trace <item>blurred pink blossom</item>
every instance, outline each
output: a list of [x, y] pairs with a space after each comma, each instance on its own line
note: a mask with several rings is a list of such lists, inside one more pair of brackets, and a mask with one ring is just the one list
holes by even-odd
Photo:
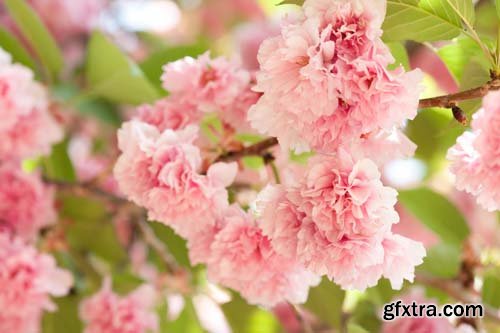
[[60, 297], [67, 294], [73, 282], [72, 275], [67, 271], [57, 268], [55, 259], [49, 255], [40, 253], [33, 247], [26, 244], [20, 239], [7, 234], [0, 231], [0, 332], [36, 333], [41, 332], [40, 326], [43, 311], [53, 311], [57, 308], [50, 298], [51, 296]]
[[38, 173], [28, 174], [22, 171], [20, 167], [12, 163], [2, 163], [0, 166], [0, 227], [4, 228], [25, 240], [30, 241], [35, 240], [40, 230], [56, 222], [57, 218], [54, 206], [54, 189], [42, 183]]
[[259, 68], [259, 63], [257, 57], [260, 46], [265, 39], [279, 35], [280, 32], [279, 25], [268, 21], [254, 21], [241, 26], [236, 32], [236, 41], [242, 64], [244, 68], [250, 71], [257, 71]]
[[158, 331], [158, 319], [154, 309], [155, 305], [155, 291], [150, 285], [144, 285], [138, 288], [134, 291], [126, 296], [122, 297], [114, 293], [111, 289], [111, 283], [109, 279], [106, 279], [101, 290], [98, 293], [83, 301], [80, 308], [80, 316], [86, 325], [84, 333], [149, 333]]
[[31, 70], [19, 64], [12, 64], [10, 55], [0, 48], [0, 117], [2, 121], [0, 125], [0, 160], [28, 158], [50, 153], [51, 145], [62, 139], [63, 135], [62, 130], [50, 114], [47, 92], [41, 85], [35, 81]]

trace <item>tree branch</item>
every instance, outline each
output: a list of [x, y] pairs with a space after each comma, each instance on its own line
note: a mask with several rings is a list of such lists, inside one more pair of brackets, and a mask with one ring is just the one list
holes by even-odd
[[445, 108], [451, 108], [459, 102], [474, 99], [481, 98], [487, 95], [489, 91], [498, 90], [500, 89], [500, 78], [494, 78], [482, 86], [471, 89], [454, 94], [447, 95], [424, 99], [420, 100], [419, 107], [420, 108], [440, 107]]
[[231, 151], [223, 154], [218, 157], [214, 162], [227, 162], [236, 161], [246, 156], [250, 156], [255, 155], [260, 156], [267, 150], [274, 146], [278, 145], [278, 138], [269, 138], [260, 142], [237, 151]]

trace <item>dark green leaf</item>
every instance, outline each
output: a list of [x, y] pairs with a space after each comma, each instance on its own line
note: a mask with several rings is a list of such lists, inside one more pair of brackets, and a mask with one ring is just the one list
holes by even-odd
[[71, 195], [67, 195], [61, 198], [62, 206], [60, 210], [61, 216], [74, 220], [81, 221], [93, 221], [94, 224], [97, 221], [103, 221], [108, 218], [108, 214], [105, 206], [102, 201], [93, 198], [82, 196]]
[[155, 233], [155, 234], [168, 248], [170, 252], [175, 258], [177, 262], [181, 265], [185, 267], [190, 267], [190, 263], [185, 239], [184, 239], [179, 236], [170, 228], [161, 223], [155, 222], [149, 222], [151, 227]]
[[347, 332], [350, 333], [370, 333], [367, 330], [360, 326], [352, 323], [348, 325]]
[[446, 242], [453, 244], [460, 245], [466, 238], [469, 234], [469, 228], [466, 221], [463, 216], [455, 206], [446, 198], [442, 195], [428, 188], [417, 188], [419, 189], [405, 190], [400, 191], [399, 199], [406, 209], [426, 226], [438, 235]]
[[31, 56], [26, 50], [20, 42], [11, 34], [6, 30], [0, 27], [0, 46], [7, 52], [12, 56], [13, 61], [21, 64], [35, 71], [36, 71], [36, 66], [35, 62]]
[[143, 284], [144, 284], [144, 280], [128, 272], [116, 272], [112, 276], [112, 281], [113, 291], [114, 291], [120, 294], [125, 295], [133, 291]]
[[350, 325], [354, 324], [361, 327], [365, 329], [369, 332], [379, 332], [381, 322], [379, 314], [380, 308], [368, 299], [364, 299], [359, 302], [356, 306], [353, 312], [350, 321]]
[[83, 114], [92, 116], [104, 122], [119, 128], [123, 120], [121, 115], [116, 105], [104, 99], [100, 98], [94, 98], [92, 99], [86, 99], [81, 102], [77, 105], [78, 110]]
[[47, 71], [51, 78], [56, 78], [63, 66], [63, 56], [54, 39], [48, 31], [34, 10], [23, 0], [5, 0], [4, 2], [9, 12], [19, 28], [23, 35], [30, 44]]
[[279, 323], [272, 313], [259, 308], [255, 306], [248, 305], [239, 295], [233, 293], [233, 298], [231, 302], [222, 305], [222, 308], [231, 327], [233, 332], [244, 333], [275, 333], [282, 332], [282, 329]]
[[68, 141], [66, 140], [62, 142], [53, 146], [52, 151], [50, 156], [43, 158], [43, 164], [45, 175], [49, 178], [54, 180], [70, 182], [76, 181], [76, 174], [71, 161], [68, 155], [67, 149], [68, 147]]
[[48, 312], [44, 314], [42, 324], [42, 333], [66, 333], [73, 332], [75, 333], [83, 331], [83, 325], [79, 318], [79, 306], [81, 299], [75, 295], [71, 295], [66, 297], [53, 300], [57, 306], [57, 310], [54, 312]]
[[335, 328], [339, 328], [342, 312], [342, 305], [346, 293], [330, 280], [323, 278], [323, 279], [319, 286], [310, 289], [308, 300], [304, 306], [318, 317], [319, 319]]
[[90, 94], [104, 97], [118, 103], [138, 105], [137, 104], [152, 102], [159, 97], [157, 90], [144, 75], [139, 67], [124, 55], [118, 47], [110, 42], [103, 34], [95, 31], [90, 41], [87, 59], [86, 72], [87, 81], [90, 90]]
[[304, 0], [284, 0], [277, 4], [277, 5], [281, 5], [290, 4], [295, 5], [302, 6], [304, 2]]
[[427, 254], [422, 265], [418, 267], [418, 270], [424, 272], [428, 273], [434, 276], [445, 278], [451, 278], [456, 277], [459, 271], [461, 259], [460, 260], [461, 252], [461, 248], [458, 246], [450, 244], [442, 243], [427, 250]]

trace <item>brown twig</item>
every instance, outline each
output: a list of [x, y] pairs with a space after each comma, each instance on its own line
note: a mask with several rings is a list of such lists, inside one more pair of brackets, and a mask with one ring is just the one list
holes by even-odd
[[249, 146], [237, 151], [231, 151], [223, 154], [218, 157], [214, 162], [227, 162], [236, 161], [246, 156], [250, 156], [255, 155], [260, 156], [267, 150], [278, 144], [278, 138], [269, 138], [264, 140], [253, 145]]
[[436, 107], [451, 108], [459, 102], [474, 99], [481, 98], [487, 95], [489, 91], [496, 90], [500, 90], [500, 78], [494, 78], [481, 86], [460, 92], [458, 93], [447, 95], [424, 99], [420, 100], [419, 108], [425, 108]]

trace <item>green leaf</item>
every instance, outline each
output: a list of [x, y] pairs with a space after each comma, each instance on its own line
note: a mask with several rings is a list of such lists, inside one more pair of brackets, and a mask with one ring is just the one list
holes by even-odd
[[496, 269], [491, 269], [486, 272], [484, 276], [483, 282], [482, 293], [482, 298], [483, 302], [489, 305], [500, 309], [500, 271], [497, 267]]
[[468, 20], [473, 20], [472, 0], [387, 0], [387, 15], [383, 25], [384, 35], [384, 41], [414, 40], [420, 42], [431, 41], [447, 40], [458, 36], [463, 29], [461, 16]]
[[247, 156], [243, 158], [242, 157], [242, 162], [245, 167], [250, 169], [257, 170], [261, 169], [265, 167], [264, 159], [260, 156]]
[[112, 275], [112, 285], [114, 291], [120, 294], [125, 295], [133, 291], [143, 284], [144, 284], [144, 280], [134, 275], [129, 272], [117, 272]]
[[179, 236], [170, 228], [161, 223], [157, 222], [148, 222], [153, 230], [156, 236], [168, 247], [169, 251], [174, 257], [176, 259], [177, 263], [187, 268], [191, 267], [190, 264], [186, 243], [186, 240]]
[[368, 299], [364, 299], [358, 303], [353, 312], [350, 321], [351, 324], [355, 324], [365, 329], [369, 332], [379, 332], [381, 324], [380, 315], [380, 306], [376, 305]]
[[7, 52], [12, 56], [13, 61], [21, 64], [35, 71], [36, 71], [36, 66], [35, 62], [31, 56], [26, 50], [20, 42], [10, 33], [6, 30], [0, 27], [0, 46]]
[[171, 47], [167, 47], [152, 54], [139, 65], [143, 72], [154, 85], [160, 89], [163, 89], [161, 85], [161, 76], [163, 72], [163, 66], [168, 63], [172, 62], [187, 56], [195, 57], [206, 51], [208, 47], [204, 42], [200, 42], [195, 44], [178, 46]]
[[89, 45], [86, 69], [86, 76], [91, 95], [97, 95], [118, 103], [137, 105], [143, 103], [152, 102], [159, 98], [159, 94], [155, 88], [144, 75], [139, 67], [124, 55], [118, 47], [110, 42], [102, 33], [96, 32], [92, 36]]
[[50, 156], [43, 158], [43, 162], [44, 172], [47, 177], [53, 180], [61, 181], [72, 182], [76, 181], [76, 174], [74, 168], [70, 159], [68, 155], [68, 139], [62, 142], [53, 146], [52, 151]]
[[408, 209], [408, 211], [439, 236], [447, 243], [459, 245], [466, 239], [470, 232], [466, 221], [463, 216], [453, 204], [448, 199], [428, 188], [417, 188], [419, 189], [406, 190], [400, 191], [399, 198], [400, 202]]
[[392, 54], [395, 59], [395, 60], [394, 64], [389, 65], [389, 69], [394, 69], [400, 67], [398, 66], [402, 66], [407, 70], [411, 70], [410, 66], [408, 54], [406, 49], [404, 45], [400, 42], [390, 42], [392, 43], [387, 43], [388, 48], [389, 47]]
[[83, 332], [83, 325], [79, 318], [79, 306], [81, 299], [75, 295], [71, 295], [66, 297], [54, 299], [57, 309], [55, 312], [48, 312], [44, 314], [42, 322], [42, 333], [58, 333], [79, 332]]
[[457, 276], [460, 268], [461, 258], [460, 260], [461, 252], [461, 246], [443, 243], [435, 246], [427, 250], [427, 254], [422, 265], [417, 268], [420, 271], [428, 273], [434, 276], [445, 278], [453, 278]]
[[51, 79], [56, 78], [63, 66], [63, 56], [54, 39], [48, 31], [34, 10], [23, 0], [5, 0], [4, 2], [9, 12], [23, 35], [33, 48], [33, 49], [47, 71]]
[[185, 298], [185, 303], [184, 308], [178, 318], [172, 322], [167, 319], [167, 312], [168, 306], [165, 301], [158, 311], [159, 313], [159, 319], [160, 333], [175, 333], [179, 332], [186, 333], [203, 333], [204, 331], [201, 327], [193, 304], [191, 298]]
[[108, 217], [107, 209], [102, 202], [96, 199], [84, 196], [68, 195], [61, 198], [62, 206], [60, 209], [61, 216], [74, 220], [81, 221], [93, 221], [93, 223], [106, 220]]
[[339, 328], [340, 326], [342, 311], [342, 307], [345, 295], [345, 292], [339, 288], [336, 284], [324, 277], [320, 284], [316, 287], [310, 289], [308, 300], [304, 306], [324, 322], [330, 325], [334, 328]]
[[370, 333], [367, 330], [360, 326], [356, 324], [352, 323], [348, 325], [347, 330], [348, 333]]
[[475, 41], [467, 37], [459, 38], [451, 43], [439, 49], [438, 54], [452, 74], [458, 83], [462, 81], [463, 73], [468, 63], [474, 58], [478, 56], [482, 56], [483, 54], [481, 49]]
[[120, 126], [123, 120], [121, 115], [116, 105], [102, 98], [92, 98], [90, 99], [84, 99], [76, 106], [79, 111], [83, 114], [92, 116], [100, 120], [105, 123], [109, 124], [116, 127]]
[[496, 11], [499, 19], [500, 19], [500, 0], [495, 0]]
[[244, 333], [275, 333], [282, 332], [281, 326], [272, 313], [246, 303], [239, 295], [234, 293], [231, 301], [222, 305], [222, 309], [231, 327], [233, 332]]
[[[484, 63], [477, 62], [475, 61], [471, 61], [465, 65], [462, 79], [460, 83], [460, 90], [463, 91], [468, 89], [475, 88], [482, 85], [490, 79], [489, 74], [488, 67], [485, 67]], [[482, 98], [473, 99], [461, 102], [459, 105], [466, 114], [470, 122], [473, 114], [480, 108], [482, 104]]]

